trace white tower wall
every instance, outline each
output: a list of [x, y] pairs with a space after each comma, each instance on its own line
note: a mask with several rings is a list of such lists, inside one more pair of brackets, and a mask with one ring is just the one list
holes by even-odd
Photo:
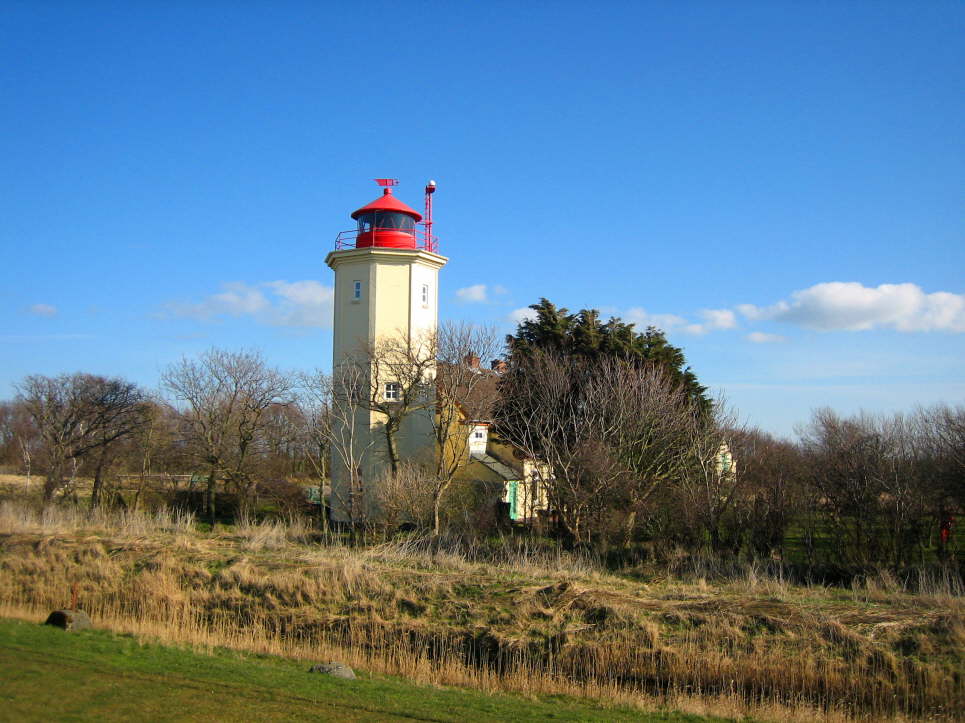
[[[405, 340], [411, 344], [428, 338], [436, 332], [438, 321], [438, 271], [448, 261], [445, 257], [424, 250], [371, 247], [329, 252], [325, 263], [335, 271], [333, 370], [346, 358], [360, 359], [362, 349], [377, 343], [380, 339]], [[356, 463], [361, 473], [361, 484], [368, 502], [364, 503], [366, 515], [375, 514], [371, 501], [374, 483], [389, 466], [384, 435], [381, 431], [382, 414], [360, 409], [355, 414]], [[432, 409], [411, 413], [397, 436], [400, 456], [404, 458], [419, 458], [433, 453]], [[334, 520], [348, 522], [352, 516], [348, 502], [350, 498], [350, 475], [341, 455], [334, 452], [332, 462], [332, 512]], [[375, 380], [380, 386], [391, 379]]]

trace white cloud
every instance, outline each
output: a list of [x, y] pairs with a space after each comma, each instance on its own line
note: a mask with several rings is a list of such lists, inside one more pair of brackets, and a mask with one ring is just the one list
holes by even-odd
[[509, 293], [508, 289], [501, 285], [497, 284], [492, 287], [493, 293], [497, 295], [504, 295]]
[[707, 309], [701, 311], [700, 314], [704, 320], [704, 325], [708, 330], [717, 329], [731, 329], [737, 326], [736, 314], [732, 311], [727, 309]]
[[169, 303], [161, 315], [195, 319], [205, 321], [227, 316], [234, 317], [250, 316], [260, 323], [275, 326], [304, 327], [331, 327], [332, 313], [333, 288], [312, 280], [294, 281], [272, 281], [251, 285], [240, 282], [222, 283], [222, 291], [211, 295], [197, 303]]
[[754, 343], [774, 343], [786, 341], [786, 337], [780, 335], [761, 332], [751, 332], [745, 337], [750, 341]]
[[476, 284], [456, 290], [456, 295], [460, 301], [467, 303], [487, 302], [487, 286], [484, 284]]
[[209, 296], [199, 303], [175, 303], [168, 306], [168, 310], [172, 315], [206, 321], [219, 316], [239, 316], [259, 313], [269, 306], [269, 301], [259, 288], [250, 286], [241, 282], [230, 282], [222, 284], [222, 291]]
[[700, 323], [690, 323], [682, 326], [680, 330], [689, 333], [697, 335], [702, 335], [715, 330], [721, 330], [732, 329], [737, 326], [737, 320], [734, 312], [727, 309], [704, 309], [699, 312], [700, 317], [704, 320]]
[[751, 320], [757, 320], [763, 318], [763, 309], [752, 304], [739, 304], [736, 308], [742, 315]]
[[844, 330], [857, 331], [878, 328], [891, 328], [902, 332], [929, 331], [965, 332], [965, 295], [942, 292], [926, 293], [914, 283], [884, 284], [874, 287], [867, 287], [857, 282], [826, 282], [792, 293], [790, 301], [782, 300], [766, 308], [744, 303], [737, 308], [745, 317], [754, 320], [766, 319], [785, 322], [820, 331], [833, 331]]
[[535, 321], [537, 317], [537, 313], [533, 310], [527, 307], [521, 307], [510, 312], [508, 316], [509, 320], [515, 324], [519, 324], [525, 321]]
[[58, 310], [55, 306], [41, 303], [37, 303], [29, 307], [28, 310], [31, 314], [48, 317], [56, 315]]
[[731, 329], [737, 327], [737, 319], [733, 311], [726, 309], [705, 309], [698, 312], [703, 321], [696, 323], [676, 314], [653, 314], [640, 307], [631, 307], [622, 316], [625, 321], [633, 323], [641, 328], [653, 326], [665, 331], [678, 331], [691, 334], [702, 335], [715, 330]]
[[677, 315], [671, 314], [651, 314], [641, 307], [631, 307], [622, 315], [625, 322], [632, 323], [642, 328], [653, 326], [661, 329], [665, 331], [683, 326], [687, 324], [687, 320]]
[[272, 304], [271, 324], [281, 326], [316, 327], [329, 327], [332, 323], [332, 304], [334, 296], [334, 289], [312, 280], [291, 282], [279, 281], [269, 282], [263, 285], [271, 290], [280, 298]]

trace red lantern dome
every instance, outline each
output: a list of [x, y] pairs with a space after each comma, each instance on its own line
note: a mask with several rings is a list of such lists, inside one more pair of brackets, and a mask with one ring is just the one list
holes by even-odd
[[386, 185], [382, 196], [352, 213], [351, 217], [358, 221], [358, 232], [355, 244], [355, 248], [376, 247], [401, 248], [417, 248], [415, 224], [423, 219], [421, 215], [392, 195], [391, 187]]

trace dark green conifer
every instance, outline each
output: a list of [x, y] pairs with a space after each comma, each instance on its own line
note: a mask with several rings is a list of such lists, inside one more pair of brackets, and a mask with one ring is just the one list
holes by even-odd
[[689, 397], [704, 409], [709, 411], [712, 401], [705, 395], [707, 391], [687, 364], [683, 351], [668, 342], [663, 331], [651, 325], [643, 332], [636, 332], [633, 324], [612, 316], [607, 322], [601, 322], [599, 311], [590, 308], [571, 314], [566, 308], [558, 307], [544, 297], [539, 302], [528, 307], [536, 313], [536, 319], [521, 321], [514, 335], [507, 335], [507, 345], [511, 367], [517, 367], [533, 350], [537, 349], [596, 360], [602, 357], [617, 357], [633, 364], [651, 364], [660, 368], [672, 383], [684, 389]]

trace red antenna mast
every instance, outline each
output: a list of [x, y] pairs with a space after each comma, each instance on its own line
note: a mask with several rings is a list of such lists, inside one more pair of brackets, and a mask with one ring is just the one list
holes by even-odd
[[437, 251], [435, 242], [432, 235], [432, 195], [436, 189], [436, 182], [433, 180], [429, 180], [425, 188], [425, 211], [423, 224], [425, 229], [425, 240], [426, 250], [433, 252]]

